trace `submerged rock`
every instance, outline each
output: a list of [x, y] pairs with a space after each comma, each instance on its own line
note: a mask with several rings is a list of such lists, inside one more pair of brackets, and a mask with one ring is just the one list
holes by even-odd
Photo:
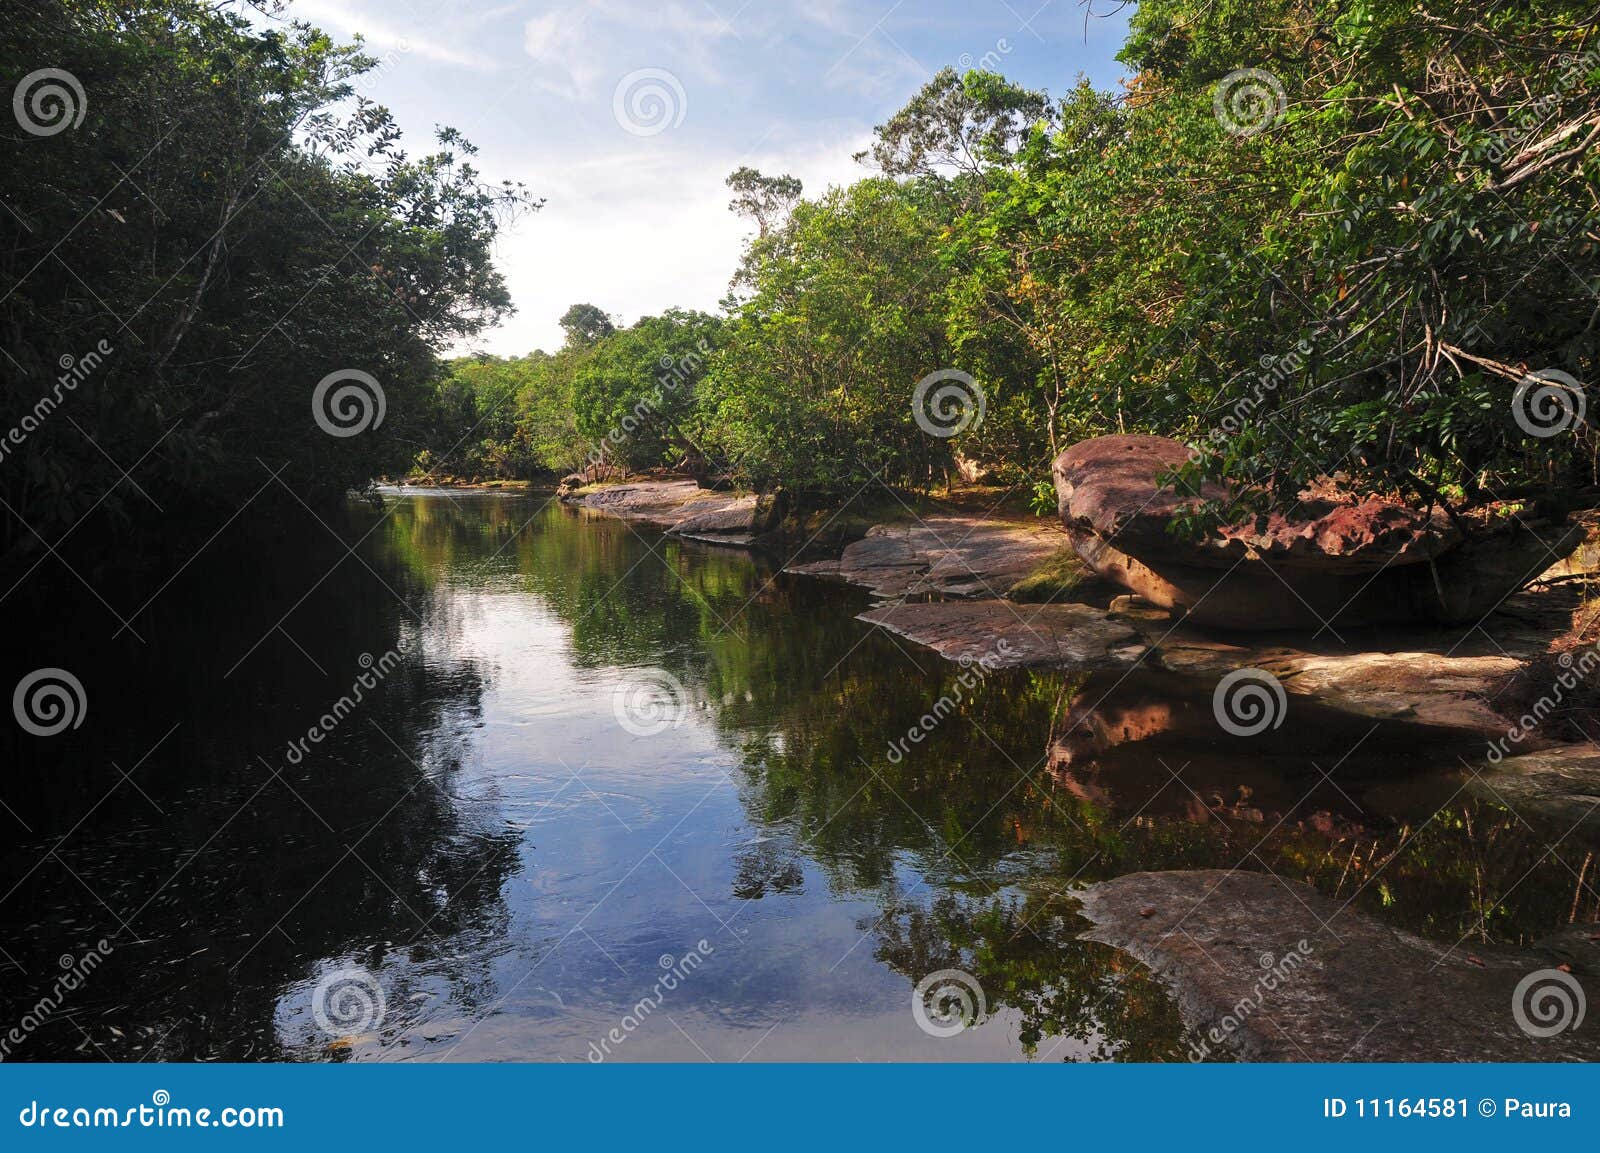
[[1171, 985], [1188, 1023], [1198, 1035], [1192, 1058], [1236, 1057], [1265, 1061], [1529, 1061], [1600, 1059], [1600, 1031], [1568, 1014], [1568, 1028], [1547, 1037], [1529, 1035], [1518, 1018], [1541, 1030], [1560, 1019], [1541, 1015], [1558, 1008], [1551, 995], [1560, 989], [1600, 990], [1600, 946], [1587, 933], [1566, 929], [1529, 950], [1474, 944], [1450, 949], [1399, 930], [1305, 885], [1254, 872], [1202, 870], [1132, 874], [1090, 886], [1081, 893], [1084, 914], [1095, 926], [1081, 936], [1126, 950]]
[[904, 603], [876, 607], [857, 617], [933, 649], [948, 660], [994, 669], [1045, 666], [1086, 670], [1131, 666], [1146, 650], [1132, 627], [1084, 604], [1018, 605], [999, 600]]
[[882, 598], [927, 594], [997, 597], [1056, 555], [1066, 542], [1055, 525], [1033, 525], [958, 514], [934, 514], [913, 522], [874, 525], [863, 538], [846, 546], [839, 558], [793, 565], [788, 571], [809, 575], [830, 577], [865, 586]]
[[1161, 607], [1179, 611], [1199, 623], [1239, 629], [1311, 628], [1402, 621], [1471, 622], [1491, 611], [1500, 600], [1537, 575], [1559, 551], [1551, 546], [1577, 533], [1571, 528], [1540, 535], [1513, 522], [1470, 541], [1440, 512], [1429, 516], [1377, 497], [1357, 502], [1307, 498], [1288, 513], [1271, 513], [1191, 539], [1168, 531], [1174, 515], [1208, 501], [1227, 502], [1228, 490], [1209, 483], [1197, 494], [1180, 495], [1162, 481], [1190, 457], [1182, 443], [1161, 437], [1120, 435], [1085, 440], [1064, 451], [1052, 466], [1060, 515], [1076, 550], [1092, 569]]

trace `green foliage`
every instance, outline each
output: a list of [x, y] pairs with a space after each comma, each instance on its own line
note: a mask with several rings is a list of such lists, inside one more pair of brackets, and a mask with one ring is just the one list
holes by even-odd
[[[1068, 594], [1089, 575], [1086, 565], [1073, 549], [1065, 548], [1043, 562], [1005, 592], [1007, 599], [1029, 603], [1049, 603], [1067, 598]], [[1054, 512], [1054, 496], [1052, 491], [1051, 511]]]
[[616, 331], [615, 322], [602, 310], [591, 303], [578, 303], [571, 306], [560, 319], [559, 323], [565, 335], [567, 346], [583, 348], [594, 345]]
[[[29, 553], [95, 507], [126, 520], [139, 500], [110, 461], [140, 460], [140, 478], [170, 493], [236, 503], [262, 482], [268, 461], [297, 492], [324, 495], [406, 467], [483, 477], [670, 467], [836, 500], [877, 485], [930, 491], [972, 465], [1047, 502], [1050, 458], [1082, 437], [1135, 430], [1178, 437], [1203, 450], [1175, 480], [1223, 479], [1248, 498], [1201, 512], [1195, 526], [1295, 496], [1319, 476], [1458, 512], [1504, 497], [1543, 507], [1591, 499], [1597, 446], [1587, 424], [1544, 438], [1516, 419], [1516, 392], [1532, 371], [1595, 375], [1600, 238], [1595, 229], [1600, 71], [1592, 13], [1575, 0], [1518, 5], [1449, 0], [1424, 12], [1406, 0], [1144, 0], [1121, 58], [1135, 74], [1121, 94], [1080, 83], [1055, 100], [987, 71], [942, 70], [881, 126], [865, 154], [877, 173], [805, 200], [798, 179], [741, 168], [728, 177], [733, 209], [755, 225], [719, 317], [673, 309], [624, 329], [592, 302], [565, 312], [563, 348], [509, 359], [436, 360], [510, 308], [488, 247], [503, 214], [535, 205], [520, 188], [481, 183], [464, 140], [446, 129], [429, 156], [402, 153], [389, 113], [354, 94], [351, 82], [374, 62], [303, 25], [264, 33], [222, 10], [179, 0], [123, 8], [50, 0], [32, 18], [0, 25], [0, 55], [18, 76], [49, 57], [94, 91], [84, 125], [52, 136], [5, 132], [3, 271], [20, 286], [0, 303], [8, 334], [0, 397], [13, 424], [48, 394], [62, 361], [111, 344], [68, 393], [71, 419], [45, 420], [5, 457], [2, 550]], [[388, 416], [359, 437], [329, 438], [311, 421], [310, 390], [330, 372], [354, 367], [381, 381]], [[913, 412], [913, 391], [933, 373], [966, 373], [982, 393], [982, 414], [948, 438], [924, 431]]]
[[636, 470], [666, 464], [701, 473], [704, 469], [698, 401], [698, 389], [720, 328], [720, 321], [708, 315], [672, 309], [660, 317], [647, 317], [599, 342], [575, 376], [572, 396], [578, 430], [597, 444], [605, 462]]
[[[37, 135], [9, 116], [0, 132], [0, 279], [10, 288], [0, 305], [6, 355], [0, 362], [0, 421], [12, 428], [34, 415], [23, 443], [9, 443], [0, 473], [0, 562], [15, 563], [57, 541], [93, 511], [105, 530], [152, 514], [143, 491], [166, 510], [214, 504], [230, 512], [261, 489], [284, 496], [272, 477], [309, 500], [332, 496], [407, 465], [428, 432], [438, 349], [470, 336], [509, 311], [508, 293], [490, 262], [490, 243], [506, 214], [537, 206], [519, 186], [485, 184], [470, 163], [471, 145], [447, 128], [430, 154], [408, 155], [387, 111], [356, 94], [353, 81], [377, 63], [354, 46], [341, 47], [305, 24], [261, 31], [224, 7], [185, 0], [108, 5], [75, 0], [40, 0], [25, 16], [0, 21], [0, 72], [16, 80], [47, 63], [71, 73], [86, 94], [81, 125]], [[331, 437], [314, 420], [312, 392], [330, 372], [368, 372], [382, 390], [386, 417], [357, 436]], [[123, 483], [123, 467], [136, 467], [135, 484]], [[59, 402], [39, 420], [41, 398]]]
[[909, 398], [919, 378], [951, 364], [939, 299], [948, 278], [939, 255], [940, 209], [929, 182], [902, 184], [876, 177], [798, 205], [784, 227], [751, 243], [739, 279], [749, 292], [736, 306], [702, 392], [708, 410], [707, 444], [759, 489], [781, 484], [821, 494], [848, 495], [877, 477], [890, 484], [925, 485], [950, 465], [948, 445], [922, 432], [914, 421]]
[[1169, 335], [1195, 350], [1186, 380], [1169, 376], [1171, 394], [1189, 383], [1190, 400], [1160, 424], [1216, 451], [1189, 471], [1263, 487], [1284, 501], [1316, 476], [1341, 473], [1355, 487], [1395, 492], [1425, 507], [1460, 491], [1467, 506], [1528, 489], [1551, 499], [1594, 479], [1592, 434], [1581, 424], [1557, 438], [1532, 437], [1514, 420], [1515, 390], [1533, 371], [1553, 369], [1592, 381], [1596, 361], [1595, 292], [1600, 282], [1592, 220], [1597, 174], [1591, 143], [1600, 123], [1592, 11], [1574, 2], [1508, 6], [1458, 0], [1425, 12], [1398, 0], [1367, 0], [1353, 5], [1165, 2], [1141, 4], [1124, 59], [1140, 71], [1139, 98], [1124, 113], [1130, 145], [1210, 103], [1209, 92], [1226, 72], [1247, 64], [1271, 69], [1284, 91], [1283, 117], [1257, 136], [1217, 138], [1209, 152], [1184, 162], [1184, 182], [1167, 187], [1190, 202], [1226, 191], [1226, 215], [1209, 205], [1216, 223], [1193, 235], [1214, 239], [1208, 259], [1185, 268], [1172, 285]]

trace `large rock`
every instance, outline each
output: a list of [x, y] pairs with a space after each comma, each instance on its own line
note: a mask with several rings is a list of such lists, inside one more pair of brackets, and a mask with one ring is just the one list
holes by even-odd
[[[1542, 1038], [1519, 1025], [1519, 1014], [1537, 1029], [1558, 1006], [1544, 995], [1565, 985], [1595, 992], [1600, 950], [1590, 926], [1573, 926], [1525, 949], [1477, 944], [1447, 947], [1393, 928], [1295, 881], [1244, 871], [1198, 870], [1131, 874], [1091, 886], [1082, 893], [1083, 913], [1096, 927], [1083, 937], [1124, 949], [1172, 985], [1187, 1021], [1198, 1033], [1193, 1058], [1241, 1057], [1260, 1061], [1531, 1061], [1600, 1059], [1600, 1031], [1568, 1015], [1569, 1028]], [[1530, 980], [1514, 1012], [1514, 996], [1525, 977]]]
[[787, 571], [816, 576], [832, 577], [867, 587], [877, 596], [903, 598], [928, 594], [947, 596], [999, 596], [1067, 546], [1061, 531], [1052, 524], [1028, 524], [954, 513], [931, 515], [909, 522], [874, 525], [863, 538], [848, 545], [839, 558], [792, 565]]
[[1132, 666], [1146, 651], [1133, 627], [1090, 606], [1078, 604], [1017, 605], [1001, 600], [957, 600], [880, 605], [857, 617], [938, 652], [943, 658], [966, 665], [979, 664], [987, 670], [1040, 666], [1067, 668], [1080, 671]]
[[[904, 602], [876, 607], [859, 617], [951, 659], [977, 660], [1004, 640], [1007, 647], [995, 667], [1043, 665], [1080, 670], [1135, 667], [1178, 674], [1211, 691], [1212, 686], [1237, 669], [1252, 668], [1270, 671], [1290, 697], [1307, 697], [1342, 713], [1498, 737], [1512, 722], [1495, 708], [1502, 681], [1539, 654], [1567, 627], [1580, 596], [1572, 586], [1517, 595], [1497, 614], [1467, 635], [1417, 627], [1352, 632], [1351, 637], [1223, 634], [1152, 618], [1154, 612], [1123, 612], [1074, 603], [1031, 605], [996, 599]], [[1547, 748], [1555, 736], [1535, 728], [1518, 743], [1516, 752]]]
[[1376, 498], [1345, 502], [1307, 497], [1294, 510], [1258, 516], [1194, 539], [1168, 531], [1174, 516], [1205, 501], [1227, 501], [1227, 490], [1208, 484], [1197, 494], [1179, 494], [1163, 482], [1190, 457], [1180, 442], [1151, 436], [1108, 436], [1078, 443], [1058, 456], [1053, 471], [1060, 515], [1078, 554], [1095, 570], [1159, 606], [1185, 614], [1197, 623], [1248, 629], [1303, 628], [1410, 621], [1473, 622], [1492, 610], [1505, 596], [1540, 573], [1558, 553], [1562, 531], [1538, 534], [1512, 520], [1493, 532], [1468, 540], [1440, 512], [1428, 517], [1403, 506]]
[[650, 480], [604, 486], [575, 494], [569, 499], [585, 508], [598, 512], [663, 528], [670, 528], [686, 516], [685, 507], [701, 499], [704, 492], [694, 481], [685, 479], [672, 481]]
[[1560, 838], [1574, 836], [1589, 844], [1600, 838], [1600, 753], [1587, 743], [1505, 756], [1503, 750], [1516, 751], [1533, 743], [1515, 724], [1505, 732], [1518, 734], [1515, 740], [1505, 734], [1495, 743], [1489, 759], [1471, 769], [1466, 782], [1469, 792], [1512, 809], [1521, 818]]
[[710, 543], [748, 548], [759, 534], [775, 529], [782, 514], [782, 501], [774, 496], [738, 495], [729, 492], [705, 490], [692, 480], [645, 479], [637, 482], [604, 486], [585, 491], [575, 491], [563, 480], [562, 499], [593, 511], [658, 527], [676, 535]]

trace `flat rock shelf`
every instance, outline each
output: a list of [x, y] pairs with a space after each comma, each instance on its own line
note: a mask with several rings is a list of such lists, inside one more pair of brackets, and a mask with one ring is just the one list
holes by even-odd
[[[1399, 930], [1299, 883], [1256, 872], [1203, 870], [1130, 874], [1090, 886], [1080, 894], [1084, 915], [1095, 925], [1083, 938], [1112, 945], [1138, 958], [1170, 984], [1197, 1039], [1190, 1055], [1199, 1059], [1230, 1053], [1262, 1061], [1476, 1061], [1491, 1053], [1499, 1061], [1592, 1061], [1600, 1058], [1600, 1031], [1580, 1027], [1538, 1038], [1519, 1028], [1513, 999], [1525, 977], [1562, 966], [1592, 974], [1600, 962], [1600, 944], [1593, 940], [1592, 926], [1578, 926], [1525, 950], [1462, 944], [1448, 948]], [[1555, 989], [1561, 976], [1542, 978]]]

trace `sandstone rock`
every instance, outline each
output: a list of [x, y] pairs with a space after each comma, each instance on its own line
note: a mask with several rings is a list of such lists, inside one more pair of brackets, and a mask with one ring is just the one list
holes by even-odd
[[1053, 469], [1061, 518], [1078, 553], [1095, 571], [1160, 606], [1181, 612], [1199, 623], [1242, 629], [1306, 628], [1400, 621], [1471, 622], [1545, 568], [1573, 528], [1535, 534], [1513, 520], [1489, 535], [1467, 541], [1441, 512], [1428, 516], [1378, 498], [1343, 503], [1307, 497], [1291, 514], [1273, 513], [1190, 540], [1167, 531], [1174, 515], [1203, 501], [1227, 501], [1226, 489], [1206, 484], [1198, 494], [1180, 495], [1162, 484], [1163, 478], [1186, 461], [1189, 451], [1177, 441], [1149, 436], [1107, 436], [1078, 443], [1059, 455]]
[[[1360, 644], [1344, 644], [1327, 635], [1318, 643], [1307, 637], [1219, 638], [1193, 627], [1136, 613], [1114, 612], [1079, 604], [1028, 605], [993, 599], [939, 602], [909, 602], [876, 608], [860, 616], [953, 660], [989, 651], [1000, 638], [1019, 656], [1005, 665], [1050, 665], [1078, 669], [1141, 666], [1181, 674], [1209, 686], [1239, 668], [1260, 668], [1273, 674], [1290, 696], [1306, 696], [1336, 710], [1380, 720], [1396, 720], [1492, 735], [1504, 732], [1508, 722], [1491, 705], [1495, 686], [1549, 640], [1536, 628], [1493, 627], [1495, 632], [1463, 640], [1424, 631], [1389, 631], [1380, 637], [1360, 636]], [[1525, 747], [1545, 744], [1536, 733]]]
[[684, 506], [698, 498], [702, 491], [693, 480], [675, 481], [649, 481], [604, 486], [576, 496], [575, 503], [592, 510], [665, 528], [682, 519]]
[[1018, 605], [996, 600], [907, 603], [880, 606], [861, 614], [858, 619], [875, 624], [935, 650], [946, 659], [993, 669], [1042, 666], [1088, 669], [1127, 667], [1145, 651], [1132, 627], [1090, 606], [1076, 604]]
[[756, 535], [772, 527], [777, 508], [772, 500], [753, 496], [737, 497], [727, 492], [705, 490], [692, 480], [648, 480], [628, 484], [609, 485], [576, 495], [564, 489], [562, 498], [594, 511], [650, 525], [691, 539], [737, 547], [750, 547]]
[[[1480, 797], [1508, 807], [1525, 820], [1559, 836], [1573, 835], [1591, 843], [1600, 835], [1600, 752], [1587, 743], [1519, 754], [1479, 766], [1467, 779], [1467, 790]], [[1502, 740], [1504, 748], [1526, 747], [1527, 742], [1518, 745]]]
[[684, 515], [673, 524], [670, 531], [677, 534], [691, 536], [741, 534], [748, 535], [752, 533], [756, 512], [757, 497], [752, 495], [741, 498], [729, 499], [699, 499], [683, 508]]
[[836, 578], [868, 587], [880, 597], [901, 597], [931, 593], [952, 596], [998, 596], [1058, 552], [1065, 543], [1061, 530], [1053, 525], [1034, 525], [945, 513], [909, 523], [874, 525], [863, 538], [848, 545], [838, 559], [792, 565], [791, 572]]
[[1122, 949], [1146, 964], [1172, 986], [1188, 1024], [1200, 1034], [1195, 1056], [1275, 1061], [1528, 1061], [1600, 1059], [1600, 1031], [1583, 1025], [1546, 1038], [1532, 1038], [1520, 1028], [1513, 1013], [1513, 993], [1526, 975], [1567, 962], [1581, 988], [1600, 988], [1600, 945], [1567, 931], [1529, 950], [1472, 945], [1473, 963], [1464, 948], [1450, 949], [1390, 927], [1365, 913], [1325, 897], [1303, 884], [1253, 872], [1200, 870], [1131, 874], [1091, 886], [1082, 892], [1083, 913], [1096, 927], [1081, 936]]

